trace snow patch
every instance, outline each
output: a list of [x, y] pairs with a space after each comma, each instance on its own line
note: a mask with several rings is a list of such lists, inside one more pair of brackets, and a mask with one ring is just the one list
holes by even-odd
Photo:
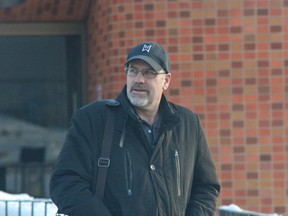
[[27, 194], [12, 194], [1, 191], [0, 192], [0, 215], [6, 215], [6, 211], [7, 212], [9, 216], [31, 216], [33, 211], [33, 215], [40, 216], [50, 216], [55, 215], [57, 211], [57, 207], [55, 205], [51, 200], [52, 199], [42, 199], [37, 198], [37, 199], [32, 197]]

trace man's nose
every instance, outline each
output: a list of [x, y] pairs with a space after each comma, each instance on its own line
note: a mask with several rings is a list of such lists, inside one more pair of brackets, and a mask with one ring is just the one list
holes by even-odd
[[143, 72], [139, 71], [135, 78], [135, 82], [145, 82], [145, 78], [142, 73]]

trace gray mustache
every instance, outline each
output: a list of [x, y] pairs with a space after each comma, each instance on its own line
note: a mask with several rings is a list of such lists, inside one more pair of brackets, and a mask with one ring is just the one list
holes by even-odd
[[142, 90], [147, 91], [148, 90], [147, 87], [146, 87], [142, 85], [135, 85], [130, 89], [132, 90], [136, 90], [134, 89], [138, 90]]

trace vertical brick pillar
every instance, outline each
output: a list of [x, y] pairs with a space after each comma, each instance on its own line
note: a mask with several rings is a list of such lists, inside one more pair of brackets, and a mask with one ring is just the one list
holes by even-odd
[[203, 0], [183, 1], [155, 1], [151, 0], [139, 1], [108, 1], [100, 0], [93, 3], [87, 23], [88, 29], [88, 84], [90, 101], [102, 97], [107, 98], [116, 96], [125, 82], [123, 67], [128, 50], [136, 44], [144, 41], [151, 40], [159, 42], [169, 51], [172, 62], [172, 81], [171, 86], [166, 93], [170, 100], [181, 104], [197, 112], [202, 119], [216, 164], [219, 177], [222, 184], [222, 191], [218, 205], [234, 203], [245, 209], [261, 212], [273, 212], [284, 213], [288, 211], [287, 205], [288, 201], [288, 152], [287, 142], [288, 127], [288, 30], [287, 26], [288, 16], [288, 0], [267, 1], [240, 0], [210, 1]]

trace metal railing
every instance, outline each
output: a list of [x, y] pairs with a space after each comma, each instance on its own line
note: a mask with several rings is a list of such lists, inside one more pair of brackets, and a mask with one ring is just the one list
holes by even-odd
[[51, 216], [56, 214], [57, 210], [57, 208], [51, 200], [52, 199], [34, 199], [30, 200], [0, 200], [0, 215], [3, 216]]
[[2, 170], [5, 170], [5, 175], [3, 175], [4, 179], [0, 182], [4, 182], [0, 190], [6, 191], [10, 193], [26, 193], [34, 197], [43, 198], [49, 198], [49, 192], [48, 187], [51, 171], [54, 163], [16, 163], [14, 164], [9, 164], [1, 165]]

